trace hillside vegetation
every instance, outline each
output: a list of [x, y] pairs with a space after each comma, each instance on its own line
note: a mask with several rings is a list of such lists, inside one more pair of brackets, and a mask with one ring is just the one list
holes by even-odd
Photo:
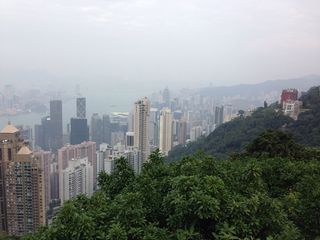
[[[131, 239], [169, 240], [206, 239], [289, 239], [314, 239], [320, 235], [320, 152], [316, 149], [306, 148], [294, 142], [291, 136], [283, 132], [275, 131], [266, 131], [256, 139], [240, 154], [224, 161], [216, 160], [211, 156], [203, 154], [199, 154], [183, 158], [167, 165], [158, 150], [150, 155], [150, 162], [145, 164], [141, 174], [137, 176], [122, 157], [116, 163], [116, 171], [110, 175], [103, 173], [99, 175], [99, 184], [102, 190], [94, 194], [91, 198], [80, 196], [73, 200], [66, 202], [60, 210], [52, 225], [44, 228], [32, 235], [22, 238], [27, 240], [50, 239], [60, 240], [69, 239], [116, 239], [120, 240]], [[284, 145], [278, 146], [280, 140]], [[302, 159], [301, 151], [305, 155]]]
[[231, 121], [221, 125], [206, 138], [200, 138], [198, 141], [183, 145], [176, 146], [169, 154], [168, 161], [178, 160], [181, 156], [193, 154], [199, 150], [219, 158], [224, 158], [235, 152], [241, 152], [247, 145], [251, 141], [264, 131], [268, 129], [275, 130], [285, 130], [292, 134], [295, 140], [296, 141], [307, 146], [320, 146], [320, 87], [313, 87], [304, 95], [300, 99], [303, 103], [304, 112], [300, 114], [296, 122], [281, 112], [276, 103], [264, 108], [262, 107], [257, 109], [252, 115], [245, 118], [243, 117], [239, 117]]

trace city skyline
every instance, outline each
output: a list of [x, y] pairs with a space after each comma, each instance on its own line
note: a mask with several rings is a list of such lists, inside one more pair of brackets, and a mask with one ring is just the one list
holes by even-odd
[[320, 239], [320, 64], [320, 0], [92, 0], [0, 0], [0, 239], [14, 240], [63, 239], [256, 239]]
[[[9, 208], [10, 216], [2, 215], [2, 221], [8, 221], [8, 228], [4, 225], [3, 230], [9, 234], [23, 235], [26, 233], [35, 231], [40, 226], [52, 221], [56, 213], [63, 203], [81, 194], [91, 197], [100, 187], [97, 178], [101, 172], [112, 175], [116, 168], [116, 163], [120, 157], [125, 160], [135, 174], [140, 174], [145, 164], [150, 161], [149, 156], [155, 150], [159, 149], [159, 153], [168, 156], [171, 150], [187, 147], [191, 143], [197, 143], [197, 139], [208, 137], [217, 129], [221, 130], [227, 124], [234, 119], [236, 123], [240, 119], [250, 118], [252, 114], [268, 108], [266, 101], [263, 107], [242, 111], [231, 104], [221, 104], [214, 96], [197, 94], [176, 97], [171, 94], [170, 89], [167, 87], [155, 95], [153, 100], [143, 97], [132, 103], [132, 112], [113, 112], [107, 115], [92, 114], [90, 129], [85, 118], [71, 118], [71, 131], [62, 134], [63, 104], [61, 100], [50, 100], [50, 116], [42, 118], [42, 126], [35, 125], [35, 136], [43, 136], [33, 143], [32, 130], [21, 127], [16, 128], [9, 122], [0, 133], [0, 143], [1, 167], [6, 185], [6, 193], [0, 200], [7, 201], [8, 206], [15, 205], [20, 207], [19, 199], [6, 198], [6, 194], [12, 192], [10, 196], [16, 192], [18, 196], [25, 194], [30, 198], [31, 190], [40, 189], [31, 200], [22, 207], [29, 209], [28, 222], [22, 224], [22, 219], [16, 226], [10, 218], [15, 213], [19, 219], [19, 211]], [[282, 89], [280, 97], [280, 102], [274, 105], [285, 115], [296, 121], [300, 113], [304, 111], [301, 99], [306, 93], [293, 88]], [[26, 169], [22, 172], [18, 170], [12, 171], [12, 166], [18, 167], [26, 163], [33, 164], [33, 183], [28, 180], [30, 175]], [[26, 177], [27, 192], [21, 192], [21, 183], [17, 180]], [[41, 212], [36, 211], [30, 212], [30, 206], [40, 206]], [[83, 124], [73, 126], [73, 120], [83, 121]], [[79, 103], [75, 100], [74, 108], [79, 111]], [[80, 112], [86, 112], [87, 108], [83, 105]], [[59, 142], [60, 146], [50, 144]], [[30, 143], [30, 148], [26, 146]]]

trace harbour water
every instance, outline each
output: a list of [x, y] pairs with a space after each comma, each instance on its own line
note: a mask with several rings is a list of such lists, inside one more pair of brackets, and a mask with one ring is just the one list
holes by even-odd
[[[84, 95], [86, 98], [87, 110], [87, 114], [88, 124], [90, 124], [90, 120], [93, 113], [98, 113], [101, 115], [105, 114], [109, 114], [113, 112], [126, 112], [130, 111], [133, 107], [135, 101], [140, 98], [148, 94], [141, 92], [140, 94], [129, 90], [125, 91], [124, 90], [120, 91], [108, 92], [106, 90], [105, 94], [101, 94], [101, 88], [100, 90], [100, 94], [96, 93], [92, 93], [89, 95]], [[35, 124], [41, 124], [41, 118], [49, 115], [49, 111], [46, 113], [33, 113], [23, 114], [11, 116], [0, 116], [0, 128], [6, 125], [8, 121], [15, 125], [19, 125], [28, 126], [34, 128]], [[76, 115], [76, 97], [67, 101], [63, 101], [63, 127], [65, 133], [68, 125], [66, 124], [70, 123], [70, 118], [75, 117]], [[47, 103], [48, 109], [49, 110], [49, 103]]]

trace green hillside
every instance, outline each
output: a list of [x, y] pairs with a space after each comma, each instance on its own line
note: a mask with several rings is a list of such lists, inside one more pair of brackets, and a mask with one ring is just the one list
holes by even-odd
[[[136, 176], [124, 159], [119, 159], [116, 163], [116, 171], [110, 175], [104, 173], [99, 175], [99, 184], [102, 190], [94, 194], [91, 198], [80, 196], [73, 200], [66, 202], [51, 225], [42, 229], [38, 233], [22, 238], [26, 240], [50, 239], [54, 240], [75, 239], [95, 239], [124, 240], [128, 239], [163, 240], [192, 240], [215, 239], [219, 240], [262, 239], [314, 239], [320, 236], [320, 162], [319, 151], [315, 149], [310, 150], [295, 143], [287, 133], [268, 131], [252, 142], [242, 155], [219, 162], [210, 156], [201, 154], [183, 158], [170, 164], [166, 164], [159, 152], [155, 152], [151, 155], [149, 163], [145, 164], [141, 174]], [[306, 154], [304, 159], [300, 159], [300, 152]], [[279, 141], [284, 144], [279, 146]]]
[[201, 151], [220, 158], [224, 158], [232, 153], [242, 151], [249, 142], [250, 142], [265, 130], [268, 129], [276, 130], [281, 129], [292, 133], [296, 141], [307, 146], [320, 146], [320, 102], [319, 87], [313, 87], [304, 95], [301, 98], [305, 112], [301, 113], [297, 121], [293, 121], [290, 117], [284, 116], [278, 108], [276, 104], [265, 108], [258, 108], [250, 117], [239, 117], [220, 126], [206, 138], [202, 138], [195, 142], [190, 143], [184, 146], [181, 145], [174, 148], [169, 154], [168, 161], [177, 160], [182, 156], [192, 154]]
[[307, 146], [320, 146], [320, 87], [312, 87], [308, 92], [308, 93], [302, 96], [301, 99], [303, 102], [303, 107], [307, 110], [300, 114], [298, 120], [292, 123], [287, 127], [288, 131], [292, 132], [294, 136], [296, 141]]

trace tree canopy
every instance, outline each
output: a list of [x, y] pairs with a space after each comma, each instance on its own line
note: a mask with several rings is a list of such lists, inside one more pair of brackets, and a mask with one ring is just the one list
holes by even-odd
[[[167, 164], [159, 151], [153, 152], [150, 157], [150, 161], [144, 165], [142, 173], [136, 176], [124, 158], [117, 159], [115, 171], [111, 174], [101, 173], [99, 177], [99, 184], [102, 190], [97, 192], [90, 198], [82, 195], [65, 203], [51, 225], [23, 238], [28, 240], [39, 239], [120, 239], [161, 239], [183, 240], [200, 239], [294, 239], [314, 239], [320, 236], [320, 164], [317, 151], [313, 151], [303, 159], [286, 148], [295, 146], [291, 136], [281, 132], [268, 132], [262, 134], [248, 146], [243, 153], [224, 160], [216, 160], [212, 156], [202, 153], [190, 156], [183, 157], [178, 161]], [[282, 142], [285, 146], [274, 149], [274, 144]], [[301, 147], [300, 151], [309, 151], [308, 148]]]

